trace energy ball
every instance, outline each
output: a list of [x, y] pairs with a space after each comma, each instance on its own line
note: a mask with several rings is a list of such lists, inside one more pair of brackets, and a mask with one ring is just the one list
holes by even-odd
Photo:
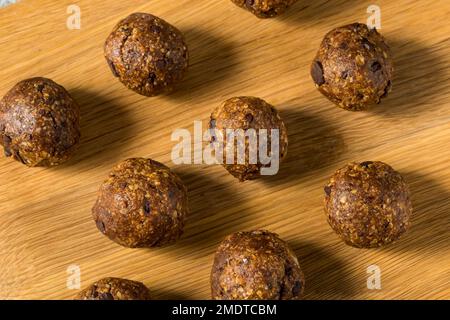
[[212, 298], [218, 300], [298, 300], [304, 291], [305, 281], [297, 257], [284, 241], [275, 234], [267, 231], [252, 231], [250, 232], [238, 232], [227, 237], [220, 245], [216, 253], [211, 274], [211, 282]]
[[394, 68], [390, 49], [382, 35], [375, 29], [369, 29], [365, 24], [355, 23], [332, 30], [326, 35], [312, 64], [311, 75], [319, 91], [335, 104], [344, 109], [353, 111], [367, 110], [369, 106], [380, 103], [391, 91]]
[[142, 95], [150, 97], [171, 92], [176, 84], [182, 80], [188, 67], [188, 49], [183, 36], [179, 30], [162, 19], [150, 14], [142, 13], [134, 13], [118, 23], [107, 39], [104, 48], [104, 54], [114, 76], [118, 79], [128, 88]]
[[408, 187], [401, 175], [388, 165], [382, 162], [367, 161], [360, 163], [351, 163], [336, 171], [324, 189], [325, 193], [325, 210], [329, 224], [345, 243], [351, 246], [359, 248], [374, 248], [386, 245], [398, 239], [409, 228], [412, 211], [412, 206]]
[[3, 147], [5, 156], [13, 158], [30, 167], [42, 166], [46, 167], [58, 165], [68, 160], [77, 148], [80, 140], [80, 113], [79, 106], [64, 88], [50, 79], [38, 77], [20, 81], [6, 94], [0, 102], [0, 143]]
[[145, 285], [140, 282], [117, 278], [112, 278], [110, 277], [99, 280], [77, 294], [74, 300], [151, 300], [149, 289]]
[[266, 18], [271, 18], [279, 15], [285, 12], [287, 9], [289, 7], [299, 0], [230, 0], [236, 5], [249, 11], [259, 18], [263, 19]]
[[141, 158], [132, 158], [124, 161], [115, 166], [109, 175], [108, 179], [101, 185], [96, 202], [92, 210], [93, 217], [99, 230], [110, 239], [123, 246], [132, 248], [143, 247], [156, 247], [171, 244], [177, 241], [182, 234], [188, 210], [187, 190], [180, 178], [164, 165], [154, 160]]
[[[261, 176], [261, 169], [270, 166], [270, 164], [262, 164], [259, 157], [261, 140], [258, 139], [257, 152], [259, 158], [255, 162], [250, 156], [250, 146], [248, 138], [245, 141], [245, 148], [246, 152], [244, 161], [240, 163], [237, 155], [238, 145], [238, 139], [227, 134], [227, 130], [242, 130], [248, 133], [250, 129], [254, 129], [254, 132], [258, 135], [261, 129], [267, 130], [267, 154], [275, 144], [278, 143], [279, 153], [274, 153], [280, 162], [286, 157], [288, 145], [287, 129], [277, 110], [271, 105], [259, 98], [242, 96], [231, 98], [223, 103], [212, 112], [210, 119], [209, 128], [218, 131], [222, 134], [221, 139], [213, 138], [213, 143], [222, 142], [224, 146], [223, 159], [220, 159], [228, 172], [241, 181], [252, 180]], [[271, 141], [271, 129], [278, 129], [279, 141]], [[227, 153], [231, 153], [232, 147], [234, 150], [234, 162], [227, 163], [226, 159]]]

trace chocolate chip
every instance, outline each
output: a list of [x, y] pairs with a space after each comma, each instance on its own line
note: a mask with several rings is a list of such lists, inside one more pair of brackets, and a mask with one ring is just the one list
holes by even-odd
[[7, 157], [11, 157], [12, 155], [12, 153], [10, 149], [6, 147], [4, 147], [4, 155]]
[[44, 87], [44, 85], [43, 84], [39, 84], [36, 86], [36, 90], [42, 94]]
[[22, 157], [19, 152], [20, 151], [15, 150], [11, 153], [13, 153], [14, 158], [18, 160], [23, 164], [27, 164], [25, 160]]
[[302, 287], [302, 283], [300, 281], [296, 281], [292, 289], [292, 293], [294, 297], [297, 297], [301, 292]]
[[161, 70], [165, 68], [166, 66], [166, 62], [163, 60], [158, 60], [155, 62], [156, 68]]
[[127, 189], [128, 183], [126, 182], [120, 182], [119, 185], [119, 186], [123, 191], [126, 187]]
[[370, 69], [373, 73], [380, 71], [382, 68], [381, 64], [377, 61], [376, 61], [371, 64]]
[[340, 42], [339, 48], [343, 50], [347, 50], [348, 48], [348, 43], [346, 42], [342, 42], [341, 44]]
[[261, 16], [262, 15], [265, 17], [273, 17], [277, 15], [277, 11], [276, 8], [270, 8], [269, 10], [261, 12]]
[[252, 7], [254, 4], [254, 0], [246, 0], [246, 6], [248, 7]]
[[387, 97], [390, 91], [392, 86], [392, 82], [389, 80], [386, 87], [385, 88], [384, 92], [382, 96], [379, 98], [383, 98]]
[[119, 75], [113, 62], [108, 59], [107, 58], [107, 62], [112, 72], [115, 77], [119, 77]]
[[315, 83], [320, 86], [321, 84], [322, 86], [325, 82], [323, 71], [323, 67], [321, 62], [319, 61], [315, 61], [313, 64], [311, 71], [311, 75]]
[[341, 74], [341, 78], [345, 80], [348, 78], [349, 74], [349, 72], [347, 71], [343, 71]]
[[278, 299], [282, 299], [281, 298], [285, 293], [285, 283], [286, 282], [282, 281], [278, 283], [279, 291], [279, 295]]
[[150, 201], [146, 199], [145, 201], [144, 199], [144, 212], [146, 216], [149, 216], [151, 213], [151, 205]]
[[366, 162], [362, 162], [360, 165], [363, 167], [368, 168], [372, 163], [373, 165], [373, 161], [364, 161]]
[[151, 25], [151, 28], [150, 28], [153, 33], [161, 33], [162, 29], [162, 28], [156, 25]]
[[12, 151], [11, 153], [10, 145], [12, 141], [10, 137], [6, 135], [4, 135], [3, 138], [4, 153], [6, 157], [8, 157], [12, 156]]
[[101, 293], [99, 296], [99, 300], [114, 300], [114, 298], [111, 293]]
[[122, 31], [126, 37], [129, 37], [132, 33], [132, 29], [131, 29], [128, 27], [121, 27], [120, 31]]
[[332, 190], [330, 186], [325, 186], [324, 189], [326, 195], [329, 196], [330, 196]]
[[285, 276], [288, 277], [292, 275], [292, 267], [285, 267]]
[[362, 41], [362, 44], [365, 49], [369, 51], [373, 49], [373, 45], [372, 44], [368, 39], [364, 38]]
[[246, 114], [245, 118], [247, 122], [251, 123], [254, 119], [253, 115], [249, 113], [250, 114]]
[[156, 78], [156, 74], [152, 73], [150, 73], [148, 77], [148, 78], [147, 82], [152, 85], [154, 85]]
[[44, 100], [45, 104], [49, 105], [53, 105], [55, 101], [55, 97], [52, 95], [48, 95], [48, 96], [44, 98]]
[[356, 96], [356, 99], [359, 100], [363, 100], [364, 98], [364, 94], [360, 92], [358, 92]]
[[103, 233], [105, 233], [106, 229], [105, 225], [102, 221], [98, 220], [100, 221], [96, 221], [97, 228]]

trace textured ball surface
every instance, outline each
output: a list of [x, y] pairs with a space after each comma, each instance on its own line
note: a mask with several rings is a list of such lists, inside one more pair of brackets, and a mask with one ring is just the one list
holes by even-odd
[[250, 232], [238, 232], [227, 237], [220, 245], [215, 255], [211, 276], [212, 298], [220, 300], [286, 300], [299, 299], [304, 291], [305, 281], [296, 256], [286, 243], [275, 234], [267, 231], [252, 231]]
[[75, 300], [151, 300], [149, 289], [145, 285], [140, 282], [117, 278], [112, 278], [108, 277], [100, 280], [92, 284], [87, 288], [81, 291], [75, 298]]
[[384, 39], [376, 29], [370, 29], [364, 24], [355, 23], [332, 30], [325, 37], [311, 66], [311, 74], [316, 86], [322, 94], [341, 108], [352, 111], [366, 110], [369, 106], [380, 103], [391, 91], [394, 70], [392, 56], [389, 48]]
[[[224, 145], [223, 159], [222, 160], [224, 166], [230, 174], [242, 181], [255, 179], [261, 176], [261, 168], [267, 167], [267, 164], [263, 164], [258, 155], [258, 159], [251, 159], [249, 141], [245, 139], [245, 148], [246, 152], [244, 161], [240, 164], [237, 154], [239, 140], [226, 134], [226, 130], [238, 130], [242, 129], [244, 133], [253, 128], [256, 135], [262, 132], [259, 130], [267, 130], [267, 150], [271, 150], [271, 146], [277, 143], [279, 152], [274, 154], [278, 157], [278, 161], [282, 161], [287, 155], [288, 142], [287, 129], [277, 110], [271, 105], [259, 98], [253, 97], [234, 97], [226, 101], [212, 112], [209, 125], [210, 129], [215, 129], [222, 133], [222, 137], [220, 140]], [[278, 130], [279, 141], [272, 141], [271, 134], [272, 129]], [[234, 162], [227, 163], [227, 153], [231, 153], [235, 150]], [[259, 143], [256, 148], [259, 156]], [[233, 145], [233, 138], [235, 142]], [[212, 142], [217, 143], [217, 141]]]
[[183, 78], [188, 67], [188, 49], [181, 32], [173, 26], [162, 19], [150, 14], [142, 13], [134, 13], [118, 23], [107, 39], [104, 48], [104, 54], [114, 76], [118, 78], [126, 87], [142, 95], [149, 97], [171, 92], [174, 88]]
[[360, 248], [372, 248], [386, 245], [396, 240], [408, 230], [412, 213], [412, 206], [408, 187], [401, 175], [385, 163], [368, 161], [360, 163], [351, 163], [336, 171], [324, 189], [325, 193], [325, 210], [328, 222], [336, 233], [349, 245]]
[[97, 200], [92, 210], [93, 217], [99, 230], [112, 240], [125, 247], [150, 247], [161, 246], [174, 243], [182, 235], [186, 217], [188, 213], [187, 190], [181, 180], [164, 165], [151, 159], [135, 158], [125, 160], [114, 167], [108, 178], [102, 185], [99, 191]]
[[6, 94], [0, 102], [0, 143], [3, 147], [5, 155], [31, 167], [40, 166], [53, 166], [58, 165], [68, 160], [76, 150], [80, 140], [80, 113], [79, 106], [64, 88], [53, 81], [45, 78], [31, 78], [19, 82]]

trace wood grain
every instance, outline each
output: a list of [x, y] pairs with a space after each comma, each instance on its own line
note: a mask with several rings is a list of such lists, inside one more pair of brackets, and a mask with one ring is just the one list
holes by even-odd
[[[337, 26], [357, 21], [366, 22], [369, 0], [301, 0], [279, 19], [259, 20], [225, 0], [146, 0], [124, 1], [87, 0], [24, 0], [17, 4], [0, 10], [0, 96], [21, 79], [34, 76], [49, 77], [65, 86], [82, 106], [82, 146], [72, 161], [60, 167], [48, 169], [30, 169], [9, 159], [0, 158], [0, 299], [71, 299], [77, 291], [66, 288], [67, 266], [75, 264], [81, 267], [82, 287], [104, 276], [117, 276], [143, 281], [158, 299], [209, 299], [209, 273], [215, 248], [227, 234], [241, 230], [267, 227], [289, 242], [298, 255], [307, 278], [306, 299], [450, 299], [450, 67], [449, 29], [450, 2], [446, 0], [395, 1], [377, 0], [382, 10], [382, 32], [391, 44], [395, 58], [396, 74], [393, 93], [384, 103], [369, 112], [351, 113], [336, 108], [317, 92], [309, 76], [309, 65], [325, 33]], [[134, 250], [122, 248], [105, 238], [97, 231], [90, 214], [98, 186], [115, 162], [134, 156], [145, 156], [169, 164], [189, 186], [191, 213], [183, 239], [173, 247], [151, 250]], [[290, 143], [289, 156], [277, 176], [240, 184], [219, 166], [174, 166], [170, 160], [172, 130], [179, 128], [193, 129], [193, 120], [206, 120], [211, 110], [225, 99], [237, 95], [252, 95], [262, 97], [279, 108], [288, 125]], [[404, 175], [411, 186], [415, 210], [412, 230], [397, 243], [379, 250], [357, 250], [344, 245], [331, 230], [324, 218], [322, 186], [335, 169], [353, 160], [380, 160], [390, 164]], [[192, 57], [189, 74], [178, 91], [168, 97], [146, 98], [127, 90], [113, 78], [102, 56], [103, 41], [119, 19], [135, 11], [151, 12], [174, 24], [186, 34]], [[82, 30], [68, 30], [66, 8], [74, 3], [80, 6], [82, 14]], [[382, 269], [382, 290], [368, 290], [366, 268], [374, 263]]]

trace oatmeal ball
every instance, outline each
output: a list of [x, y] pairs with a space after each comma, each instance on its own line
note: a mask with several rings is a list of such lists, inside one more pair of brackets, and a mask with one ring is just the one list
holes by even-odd
[[[271, 105], [259, 98], [253, 97], [235, 97], [226, 101], [212, 112], [210, 119], [209, 128], [214, 129], [221, 133], [220, 138], [213, 138], [213, 143], [223, 142], [224, 147], [223, 160], [224, 166], [230, 174], [242, 181], [255, 179], [261, 176], [261, 168], [270, 166], [270, 164], [262, 164], [259, 157], [259, 149], [257, 151], [258, 157], [257, 162], [250, 158], [250, 147], [248, 139], [245, 140], [245, 161], [239, 163], [237, 155], [238, 145], [240, 140], [235, 138], [232, 144], [233, 137], [226, 134], [226, 129], [236, 130], [241, 129], [245, 132], [250, 129], [254, 129], [257, 135], [259, 134], [261, 129], [267, 129], [267, 145], [268, 152], [271, 151], [272, 144], [278, 143], [279, 148], [279, 152], [275, 153], [281, 162], [287, 155], [288, 139], [286, 127], [277, 110]], [[271, 129], [279, 129], [279, 141], [271, 141]], [[227, 152], [231, 154], [234, 147], [234, 163], [228, 164], [226, 160]], [[258, 149], [260, 144], [257, 144]]]
[[312, 64], [311, 75], [320, 92], [341, 108], [352, 111], [366, 110], [371, 105], [378, 104], [387, 96], [391, 89], [394, 69], [390, 50], [383, 37], [374, 29], [370, 29], [364, 24], [355, 23], [332, 30], [326, 35]]
[[349, 245], [359, 248], [373, 248], [386, 245], [398, 239], [409, 228], [412, 211], [412, 206], [408, 187], [401, 175], [388, 165], [382, 162], [367, 161], [360, 163], [351, 163], [336, 171], [324, 189], [325, 193], [325, 210], [329, 224], [340, 237]]
[[149, 289], [145, 285], [140, 282], [117, 278], [112, 278], [110, 277], [99, 280], [77, 294], [74, 300], [151, 300]]
[[178, 176], [171, 172], [169, 168], [162, 164], [150, 159], [134, 158], [125, 160], [114, 167], [106, 181], [101, 185], [96, 202], [92, 210], [93, 216], [98, 229], [112, 240], [123, 246], [132, 248], [141, 247], [155, 247], [174, 243], [182, 235], [186, 217], [188, 212], [187, 190]]
[[259, 18], [271, 18], [279, 15], [283, 13], [293, 4], [299, 0], [230, 0], [236, 5], [249, 11]]
[[303, 292], [305, 284], [304, 276], [302, 272], [297, 258], [288, 245], [275, 234], [267, 231], [252, 231], [250, 232], [238, 232], [227, 237], [220, 245], [216, 253], [211, 274], [211, 280], [212, 298], [218, 300], [288, 300], [299, 299]]
[[54, 166], [62, 163], [69, 159], [76, 149], [80, 140], [80, 112], [79, 107], [75, 101], [64, 88], [53, 81], [45, 78], [30, 78], [17, 83], [3, 98], [0, 102], [0, 143], [4, 149], [5, 156], [11, 157], [30, 167], [41, 166]]
[[153, 15], [144, 13], [134, 13], [118, 23], [107, 39], [104, 48], [104, 54], [114, 76], [118, 78], [128, 88], [142, 95], [151, 97], [164, 93], [168, 93], [173, 90], [174, 86], [182, 80], [188, 67], [188, 48], [180, 31], [165, 21]]

